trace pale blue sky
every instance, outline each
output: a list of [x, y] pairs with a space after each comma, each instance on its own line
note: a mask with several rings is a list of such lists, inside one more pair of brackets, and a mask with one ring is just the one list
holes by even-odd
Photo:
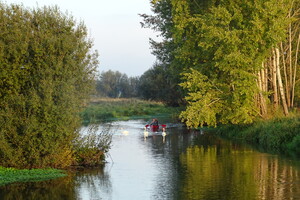
[[57, 5], [63, 12], [67, 11], [79, 21], [84, 21], [89, 31], [89, 35], [94, 41], [94, 48], [99, 51], [100, 71], [110, 69], [115, 71], [117, 70], [130, 76], [137, 76], [141, 75], [155, 63], [155, 58], [151, 53], [149, 42], [149, 37], [156, 39], [155, 38], [156, 33], [148, 29], [142, 29], [139, 22], [143, 20], [137, 15], [143, 13], [151, 14], [150, 5], [149, 0], [66, 0], [5, 0], [1, 2], [22, 4], [26, 7], [32, 7], [48, 5]]

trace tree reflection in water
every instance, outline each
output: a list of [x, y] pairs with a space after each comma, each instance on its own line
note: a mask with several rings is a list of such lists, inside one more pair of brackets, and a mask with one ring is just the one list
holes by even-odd
[[[77, 200], [102, 199], [106, 200], [117, 199], [125, 200], [140, 199], [144, 200], [149, 199], [186, 200], [193, 199], [202, 200], [241, 199], [258, 200], [262, 199], [287, 200], [300, 199], [300, 161], [291, 160], [275, 155], [260, 152], [251, 148], [218, 138], [211, 134], [194, 131], [189, 131], [183, 128], [169, 128], [164, 142], [161, 136], [151, 137], [144, 141], [143, 132], [143, 121], [127, 121], [121, 124], [114, 125], [115, 130], [114, 145], [111, 151], [114, 159], [114, 164], [108, 164], [102, 169], [93, 169], [76, 172], [66, 177], [44, 182], [14, 184], [0, 187], [0, 200]], [[130, 134], [124, 135], [120, 132], [126, 129]]]
[[300, 199], [300, 166], [298, 161], [292, 161], [282, 157], [275, 155], [259, 152], [250, 147], [221, 139], [211, 134], [203, 133], [196, 131], [179, 130], [182, 132], [170, 134], [163, 145], [160, 137], [147, 139], [148, 148], [150, 148], [157, 167], [159, 170], [156, 181], [155, 190], [151, 195], [152, 199], [193, 200], [210, 200], [245, 199], [249, 200], [272, 199], [276, 200], [295, 199]]
[[299, 163], [294, 165], [288, 160], [275, 155], [261, 153], [254, 150], [243, 145], [242, 146], [231, 142], [214, 138], [210, 135], [203, 135], [197, 137], [195, 144], [187, 148], [185, 152], [180, 155], [180, 160], [181, 166], [184, 170], [182, 186], [179, 193], [180, 199], [203, 199], [207, 200], [214, 199], [278, 199], [282, 200], [287, 199], [296, 199], [300, 198], [300, 184]]
[[71, 175], [53, 180], [38, 182], [16, 183], [0, 187], [0, 199], [3, 200], [42, 200], [40, 199], [47, 200], [54, 200], [52, 199], [61, 200], [67, 200], [76, 199], [74, 188], [74, 182]]

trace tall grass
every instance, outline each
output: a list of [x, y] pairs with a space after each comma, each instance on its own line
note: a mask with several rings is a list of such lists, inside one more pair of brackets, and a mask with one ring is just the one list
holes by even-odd
[[95, 123], [103, 121], [107, 121], [119, 119], [127, 119], [148, 117], [150, 115], [161, 116], [168, 116], [172, 117], [176, 116], [177, 117], [181, 109], [173, 107], [166, 107], [163, 103], [150, 101], [146, 101], [137, 99], [110, 99], [106, 98], [104, 99], [94, 99], [86, 108], [81, 114], [81, 117], [85, 124], [91, 123]]
[[237, 139], [260, 146], [267, 150], [283, 152], [292, 152], [300, 155], [300, 117], [290, 117], [288, 118], [280, 118], [264, 121], [258, 121], [252, 124], [248, 125], [230, 125], [222, 126], [218, 129], [217, 133], [228, 138]]

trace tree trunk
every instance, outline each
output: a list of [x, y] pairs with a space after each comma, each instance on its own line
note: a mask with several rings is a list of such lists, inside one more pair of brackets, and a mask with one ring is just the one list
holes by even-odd
[[274, 59], [276, 62], [276, 68], [278, 84], [280, 94], [285, 115], [288, 115], [288, 109], [285, 97], [284, 89], [283, 87], [281, 75], [280, 68], [280, 56], [279, 49], [277, 48], [275, 48], [275, 55], [274, 55], [276, 59]]
[[263, 61], [262, 64], [261, 75], [262, 87], [262, 91], [265, 92], [267, 91], [267, 80], [268, 82], [267, 77], [266, 71]]
[[260, 112], [263, 117], [266, 116], [267, 112], [266, 106], [266, 102], [265, 98], [263, 94], [263, 89], [264, 91], [263, 87], [262, 78], [263, 80], [262, 76], [263, 77], [261, 73], [261, 71], [264, 71], [262, 70], [258, 72], [258, 82], [259, 92], [259, 96], [258, 100], [259, 102]]
[[291, 106], [291, 98], [290, 91], [291, 91], [288, 80], [288, 75], [286, 66], [286, 62], [285, 58], [286, 52], [284, 50], [282, 42], [281, 43], [282, 58], [283, 68], [284, 76], [285, 84], [286, 98], [288, 107], [290, 108]]
[[259, 71], [258, 76], [258, 81], [260, 93], [259, 91], [260, 108], [261, 114], [262, 116], [266, 116], [267, 114], [267, 108], [266, 101], [265, 97], [264, 92], [266, 92], [266, 80], [267, 82], [265, 75], [264, 63], [262, 61], [262, 69]]
[[264, 83], [265, 83], [264, 87], [264, 91], [267, 92], [268, 92], [268, 88], [269, 90], [268, 85], [268, 79], [269, 75], [268, 72], [269, 74], [268, 67], [265, 67], [264, 73], [265, 75], [265, 79], [264, 77], [265, 81]]
[[275, 112], [278, 108], [278, 103], [279, 101], [278, 96], [277, 79], [277, 71], [276, 58], [276, 54], [274, 48], [273, 50], [273, 54], [271, 66], [272, 74], [272, 78], [273, 94], [273, 101]]
[[[293, 80], [292, 76], [293, 72], [292, 65], [292, 25], [290, 22], [289, 27], [289, 85], [291, 88], [293, 84]], [[289, 13], [289, 18], [291, 18], [291, 10]], [[291, 101], [291, 105], [292, 107], [292, 103]], [[292, 96], [288, 97], [291, 98], [291, 97]], [[289, 89], [291, 89], [290, 87]]]
[[293, 76], [292, 89], [292, 92], [291, 97], [292, 95], [291, 99], [292, 98], [291, 102], [291, 106], [294, 107], [294, 99], [295, 91], [296, 79], [297, 69], [298, 65], [297, 67], [298, 55], [299, 48], [300, 38], [300, 32], [299, 34], [297, 43], [296, 52], [295, 59], [294, 70], [293, 75], [291, 73], [291, 76]]

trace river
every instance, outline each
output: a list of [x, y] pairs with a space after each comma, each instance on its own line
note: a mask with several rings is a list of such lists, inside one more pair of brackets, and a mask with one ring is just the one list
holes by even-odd
[[[0, 187], [0, 199], [11, 200], [74, 200], [161, 200], [240, 200], [292, 200], [300, 199], [300, 161], [258, 151], [250, 147], [219, 138], [209, 133], [198, 131], [190, 131], [174, 123], [168, 123], [167, 134], [165, 138], [159, 135], [144, 139], [143, 134], [143, 127], [146, 123], [145, 119], [113, 122], [110, 130], [113, 135], [112, 147], [109, 154], [105, 168], [84, 170], [73, 173], [66, 177], [41, 182], [25, 183], [16, 183]], [[83, 127], [82, 132], [87, 131]]]

